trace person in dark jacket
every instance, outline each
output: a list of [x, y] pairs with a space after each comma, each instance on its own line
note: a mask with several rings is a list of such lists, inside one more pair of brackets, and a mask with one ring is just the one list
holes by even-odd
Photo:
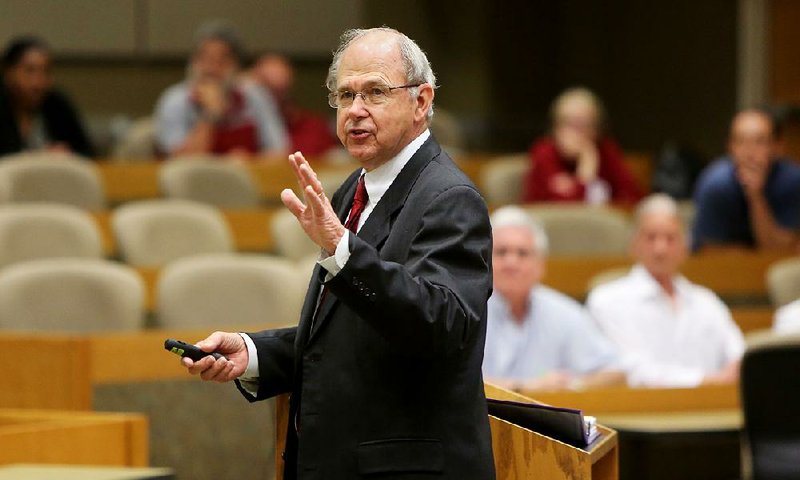
[[85, 156], [92, 156], [94, 151], [80, 120], [77, 112], [65, 95], [54, 88], [51, 72], [51, 58], [49, 47], [42, 40], [35, 37], [26, 36], [12, 39], [7, 46], [2, 56], [2, 69], [3, 77], [0, 83], [0, 156], [28, 150], [50, 150], [69, 151]]

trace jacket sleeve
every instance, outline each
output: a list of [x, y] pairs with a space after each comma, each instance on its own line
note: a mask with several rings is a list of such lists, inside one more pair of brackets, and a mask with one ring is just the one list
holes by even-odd
[[257, 350], [259, 375], [257, 396], [253, 396], [237, 379], [236, 385], [240, 392], [251, 402], [270, 398], [291, 391], [294, 375], [294, 346], [296, 334], [296, 327], [267, 330], [259, 332], [246, 334], [253, 340]]
[[404, 264], [382, 260], [375, 248], [355, 235], [349, 236], [351, 255], [346, 265], [327, 285], [345, 305], [370, 324], [392, 344], [410, 354], [428, 355], [452, 352], [468, 345], [486, 318], [486, 302], [491, 292], [491, 235], [486, 204], [475, 189], [464, 185], [451, 187], [440, 193], [425, 207], [417, 225], [409, 225], [415, 232]]

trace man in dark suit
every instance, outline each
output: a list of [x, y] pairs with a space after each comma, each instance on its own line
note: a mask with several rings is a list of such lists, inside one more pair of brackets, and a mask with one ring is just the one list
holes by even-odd
[[285, 478], [347, 479], [373, 475], [388, 478], [494, 479], [491, 443], [481, 372], [486, 326], [486, 303], [491, 291], [491, 235], [486, 205], [474, 186], [432, 138], [428, 129], [433, 103], [435, 78], [425, 55], [414, 42], [395, 30], [385, 28], [345, 32], [327, 77], [331, 105], [337, 109], [337, 134], [352, 156], [362, 164], [329, 201], [310, 166], [299, 152], [290, 156], [305, 201], [286, 189], [281, 198], [322, 251], [297, 327], [244, 334], [217, 332], [198, 344], [203, 350], [222, 352], [228, 359], [183, 360], [190, 372], [210, 381], [236, 381], [241, 391], [252, 402], [291, 392], [289, 429], [285, 458]]

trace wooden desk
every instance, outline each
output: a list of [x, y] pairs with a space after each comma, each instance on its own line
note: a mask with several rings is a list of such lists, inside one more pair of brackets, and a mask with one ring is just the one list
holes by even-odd
[[535, 398], [546, 404], [580, 409], [590, 415], [599, 416], [614, 414], [633, 414], [644, 413], [649, 414], [692, 411], [710, 411], [740, 409], [740, 403], [738, 387], [734, 385], [706, 386], [695, 388], [636, 388], [622, 387], [591, 389], [577, 392], [570, 391], [552, 392], [521, 392], [527, 397]]
[[148, 422], [142, 414], [103, 414], [97, 413], [7, 409], [0, 409], [0, 464], [21, 463], [45, 463], [142, 466], [148, 465]]
[[717, 410], [719, 411], [622, 414], [601, 415], [598, 419], [616, 429], [619, 435], [620, 453], [620, 479], [670, 480], [678, 478], [685, 480], [699, 480], [731, 478], [741, 478], [741, 451], [740, 440], [743, 416], [739, 410]]
[[[690, 257], [683, 266], [681, 270], [687, 278], [698, 284], [709, 288], [725, 299], [734, 298], [753, 298], [767, 300], [767, 292], [765, 278], [766, 271], [770, 265], [776, 261], [791, 256], [785, 253], [721, 251], [697, 254]], [[616, 256], [590, 257], [550, 257], [547, 261], [547, 269], [544, 279], [544, 283], [568, 295], [581, 299], [586, 296], [589, 282], [594, 275], [613, 268], [629, 267], [633, 264], [627, 256]]]
[[176, 478], [171, 469], [161, 468], [112, 467], [66, 466], [67, 465], [48, 466], [29, 464], [15, 464], [17, 465], [0, 466], [0, 480], [126, 480], [172, 480]]

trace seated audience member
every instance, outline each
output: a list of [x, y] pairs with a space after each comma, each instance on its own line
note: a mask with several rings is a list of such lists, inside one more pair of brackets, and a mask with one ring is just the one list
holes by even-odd
[[3, 54], [2, 65], [3, 77], [0, 83], [0, 155], [15, 153], [27, 150], [50, 150], [69, 151], [86, 156], [93, 156], [93, 148], [81, 123], [78, 113], [66, 97], [53, 87], [53, 81], [51, 73], [51, 58], [49, 48], [42, 40], [35, 37], [19, 37], [10, 41]]
[[731, 383], [738, 380], [739, 362], [744, 350], [744, 340], [728, 309], [716, 295], [706, 288], [693, 284], [677, 272], [688, 254], [688, 248], [676, 201], [663, 194], [655, 194], [645, 199], [636, 211], [636, 229], [632, 245], [632, 253], [637, 263], [627, 276], [598, 286], [590, 292], [587, 302], [589, 311], [604, 332], [619, 348], [627, 367], [629, 383], [633, 386], [690, 387], [705, 384]]
[[268, 92], [275, 100], [287, 129], [291, 144], [291, 152], [300, 151], [307, 156], [317, 156], [325, 154], [327, 151], [340, 145], [323, 116], [302, 108], [295, 101], [293, 97], [294, 77], [294, 69], [288, 59], [280, 55], [274, 54], [266, 54], [259, 58], [249, 73], [249, 78]]
[[541, 226], [523, 210], [517, 207], [502, 207], [491, 216], [493, 232], [493, 280], [494, 292], [488, 302], [487, 334], [483, 370], [486, 380], [512, 389], [545, 390], [590, 387], [625, 383], [624, 375], [618, 368], [618, 357], [610, 342], [600, 333], [580, 304], [564, 295], [539, 283], [544, 272], [547, 249], [547, 238]]
[[169, 88], [163, 93], [156, 107], [156, 123], [157, 145], [161, 152], [168, 155], [202, 153], [243, 155], [268, 154], [284, 154], [289, 147], [285, 128], [273, 100], [268, 93], [254, 85], [237, 82], [237, 75], [242, 55], [240, 43], [234, 31], [221, 24], [208, 24], [198, 31], [195, 47], [188, 66], [188, 79]]
[[781, 307], [775, 312], [775, 316], [773, 326], [774, 331], [778, 333], [793, 334], [800, 334], [800, 299], [798, 299]]
[[753, 247], [764, 249], [776, 249], [797, 248], [800, 244], [800, 166], [779, 157], [781, 148], [779, 127], [773, 119], [765, 110], [743, 110], [735, 116], [731, 125], [728, 144], [729, 154], [719, 159], [707, 167], [700, 176], [695, 189], [696, 217], [693, 229], [693, 249], [719, 245]]
[[552, 107], [552, 135], [537, 140], [530, 149], [531, 167], [526, 179], [523, 197], [524, 202], [551, 202], [566, 201], [596, 203], [614, 202], [634, 203], [642, 197], [640, 191], [624, 162], [622, 152], [616, 142], [604, 133], [604, 110], [598, 98], [590, 91], [584, 88], [574, 88], [566, 91], [556, 98]]

